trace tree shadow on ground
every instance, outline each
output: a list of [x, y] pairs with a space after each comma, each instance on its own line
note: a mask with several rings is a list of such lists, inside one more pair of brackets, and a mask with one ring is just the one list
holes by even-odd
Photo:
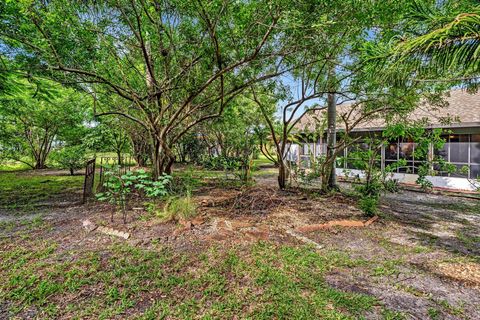
[[436, 247], [454, 253], [461, 253], [477, 260], [480, 258], [480, 212], [475, 212], [479, 204], [479, 200], [456, 197], [408, 192], [388, 195], [383, 199], [387, 212], [393, 221], [404, 227], [407, 232], [407, 236], [425, 245]]

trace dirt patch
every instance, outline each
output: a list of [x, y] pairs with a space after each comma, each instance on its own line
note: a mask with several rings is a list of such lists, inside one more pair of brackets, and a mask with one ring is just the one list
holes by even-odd
[[444, 262], [429, 266], [430, 271], [441, 276], [450, 278], [456, 281], [459, 281], [480, 289], [480, 266], [478, 263], [468, 262], [461, 263], [449, 262]]
[[333, 220], [323, 224], [319, 224], [307, 225], [296, 228], [296, 231], [301, 232], [311, 232], [321, 230], [330, 229], [336, 227], [366, 227], [370, 225], [374, 222], [380, 218], [377, 216], [375, 216], [366, 221], [352, 220]]
[[[439, 319], [478, 319], [480, 315], [479, 305], [480, 301], [478, 291], [464, 287], [454, 282], [448, 282], [418, 270], [402, 269], [399, 276], [391, 277], [382, 276], [374, 277], [369, 269], [357, 268], [353, 270], [336, 270], [327, 276], [326, 280], [329, 285], [345, 291], [376, 296], [383, 306], [398, 312], [411, 319], [430, 319], [434, 312]], [[381, 318], [381, 314], [376, 314], [375, 310], [370, 314], [366, 315], [366, 319]]]

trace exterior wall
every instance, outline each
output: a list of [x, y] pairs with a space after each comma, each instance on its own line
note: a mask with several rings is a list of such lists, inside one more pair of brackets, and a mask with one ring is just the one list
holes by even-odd
[[289, 144], [287, 148], [286, 147], [286, 151], [287, 149], [285, 157], [287, 161], [297, 163], [299, 160], [300, 148], [302, 147], [298, 144]]
[[[431, 182], [434, 187], [439, 188], [452, 189], [450, 190], [474, 191], [480, 188], [480, 184], [469, 180], [465, 178], [452, 177], [432, 176], [427, 176], [427, 180]], [[418, 175], [414, 174], [398, 173], [393, 173], [391, 179], [397, 180], [399, 183], [406, 184], [415, 185]], [[364, 171], [353, 169], [346, 170], [341, 168], [337, 168], [336, 171], [337, 175], [342, 177], [349, 178], [353, 178], [358, 177], [361, 179], [365, 177]]]

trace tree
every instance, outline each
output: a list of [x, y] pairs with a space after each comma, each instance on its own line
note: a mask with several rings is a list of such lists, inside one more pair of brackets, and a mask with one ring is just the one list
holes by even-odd
[[52, 159], [59, 164], [62, 169], [69, 169], [70, 175], [74, 175], [75, 171], [84, 167], [87, 159], [86, 154], [85, 146], [81, 145], [74, 146], [67, 146], [53, 152]]
[[383, 70], [382, 74], [387, 81], [403, 81], [407, 78], [411, 81], [444, 83], [450, 86], [462, 84], [474, 89], [478, 87], [478, 81], [480, 74], [480, 35], [478, 31], [480, 27], [480, 5], [475, 0], [437, 2], [422, 0], [417, 0], [410, 3], [407, 7], [407, 11], [403, 18], [404, 23], [410, 26], [407, 30], [393, 35], [387, 42], [379, 43], [368, 49], [372, 60], [377, 60], [382, 66]]
[[125, 119], [121, 119], [116, 117], [111, 117], [106, 119], [102, 119], [98, 122], [94, 123], [94, 125], [89, 131], [85, 138], [85, 143], [88, 147], [90, 149], [96, 152], [104, 151], [116, 153], [117, 159], [117, 164], [121, 166], [123, 161], [123, 154], [128, 152], [131, 150], [130, 145], [130, 138], [125, 128], [130, 124], [125, 122]]
[[[373, 72], [365, 62], [362, 49], [366, 44], [384, 36], [382, 28], [388, 28], [401, 17], [402, 5], [394, 1], [372, 1], [367, 4], [354, 1], [336, 1], [312, 4], [307, 1], [297, 3], [294, 17], [298, 27], [288, 29], [283, 40], [303, 44], [296, 55], [283, 61], [291, 71], [288, 75], [288, 80], [277, 78], [266, 86], [257, 85], [252, 87], [252, 93], [255, 101], [261, 109], [271, 103], [277, 104], [280, 117], [280, 133], [274, 120], [266, 117], [276, 149], [279, 168], [278, 182], [281, 189], [285, 189], [288, 173], [288, 167], [286, 161], [287, 150], [293, 133], [300, 134], [296, 125], [304, 114], [329, 108], [328, 112], [330, 120], [328, 134], [329, 145], [327, 158], [323, 164], [322, 186], [325, 191], [335, 187], [335, 159], [346, 145], [336, 142], [336, 124], [340, 116], [335, 115], [336, 106], [343, 103], [355, 101], [352, 105], [356, 115], [361, 114], [366, 118], [380, 112], [386, 114], [393, 106], [402, 107], [395, 99], [400, 98], [407, 92], [412, 93], [416, 91], [406, 88], [404, 82], [397, 87], [377, 81]], [[413, 100], [417, 99], [419, 95], [415, 94]], [[405, 90], [399, 90], [402, 85]]]
[[154, 177], [170, 171], [174, 160], [173, 145], [185, 134], [201, 122], [218, 117], [233, 98], [254, 83], [270, 79], [287, 71], [277, 67], [278, 61], [295, 50], [295, 46], [287, 47], [275, 39], [280, 20], [288, 18], [288, 5], [282, 1], [267, 0], [255, 1], [189, 1], [170, 0], [161, 2], [114, 0], [83, 3], [64, 0], [56, 0], [42, 3], [20, 2], [7, 2], [0, 16], [0, 34], [9, 53], [14, 50], [17, 59], [28, 63], [31, 72], [44, 74], [63, 82], [78, 83], [87, 90], [108, 96], [114, 94], [126, 102], [101, 111], [99, 115], [120, 115], [137, 123], [147, 130], [151, 140]]
[[13, 95], [6, 94], [0, 95], [0, 126], [2, 130], [0, 134], [0, 146], [4, 158], [12, 159], [26, 164], [35, 169], [42, 169], [46, 167], [47, 159], [54, 145], [60, 141], [72, 131], [82, 126], [82, 122], [85, 117], [85, 111], [87, 104], [86, 99], [72, 90], [64, 88], [51, 81], [42, 80], [34, 85], [25, 80], [19, 79], [17, 81], [21, 86], [21, 90]]

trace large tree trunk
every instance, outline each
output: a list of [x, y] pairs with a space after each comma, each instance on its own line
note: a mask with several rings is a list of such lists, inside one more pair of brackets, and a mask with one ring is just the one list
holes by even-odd
[[175, 159], [173, 155], [163, 141], [157, 136], [153, 134], [152, 136], [153, 142], [152, 166], [153, 168], [153, 179], [156, 180], [165, 173], [170, 175], [172, 173], [172, 169]]
[[152, 152], [153, 152], [151, 143], [149, 143], [148, 134], [146, 131], [141, 128], [136, 128], [135, 132], [130, 132], [130, 136], [133, 148], [133, 156], [138, 166], [142, 167], [146, 166], [148, 161], [152, 159]]
[[332, 190], [337, 188], [337, 183], [335, 170], [336, 162], [336, 152], [335, 148], [336, 144], [336, 108], [335, 93], [329, 93], [327, 99], [327, 155], [326, 168], [325, 172], [322, 183], [324, 191]]
[[122, 160], [122, 158], [121, 151], [117, 150], [116, 152], [117, 156], [117, 163], [120, 167], [121, 166], [123, 165]]
[[278, 185], [280, 190], [285, 190], [287, 185], [288, 171], [288, 169], [284, 161], [279, 161], [278, 164]]
[[40, 160], [38, 161], [36, 161], [34, 167], [34, 169], [45, 169], [47, 168], [45, 163]]

